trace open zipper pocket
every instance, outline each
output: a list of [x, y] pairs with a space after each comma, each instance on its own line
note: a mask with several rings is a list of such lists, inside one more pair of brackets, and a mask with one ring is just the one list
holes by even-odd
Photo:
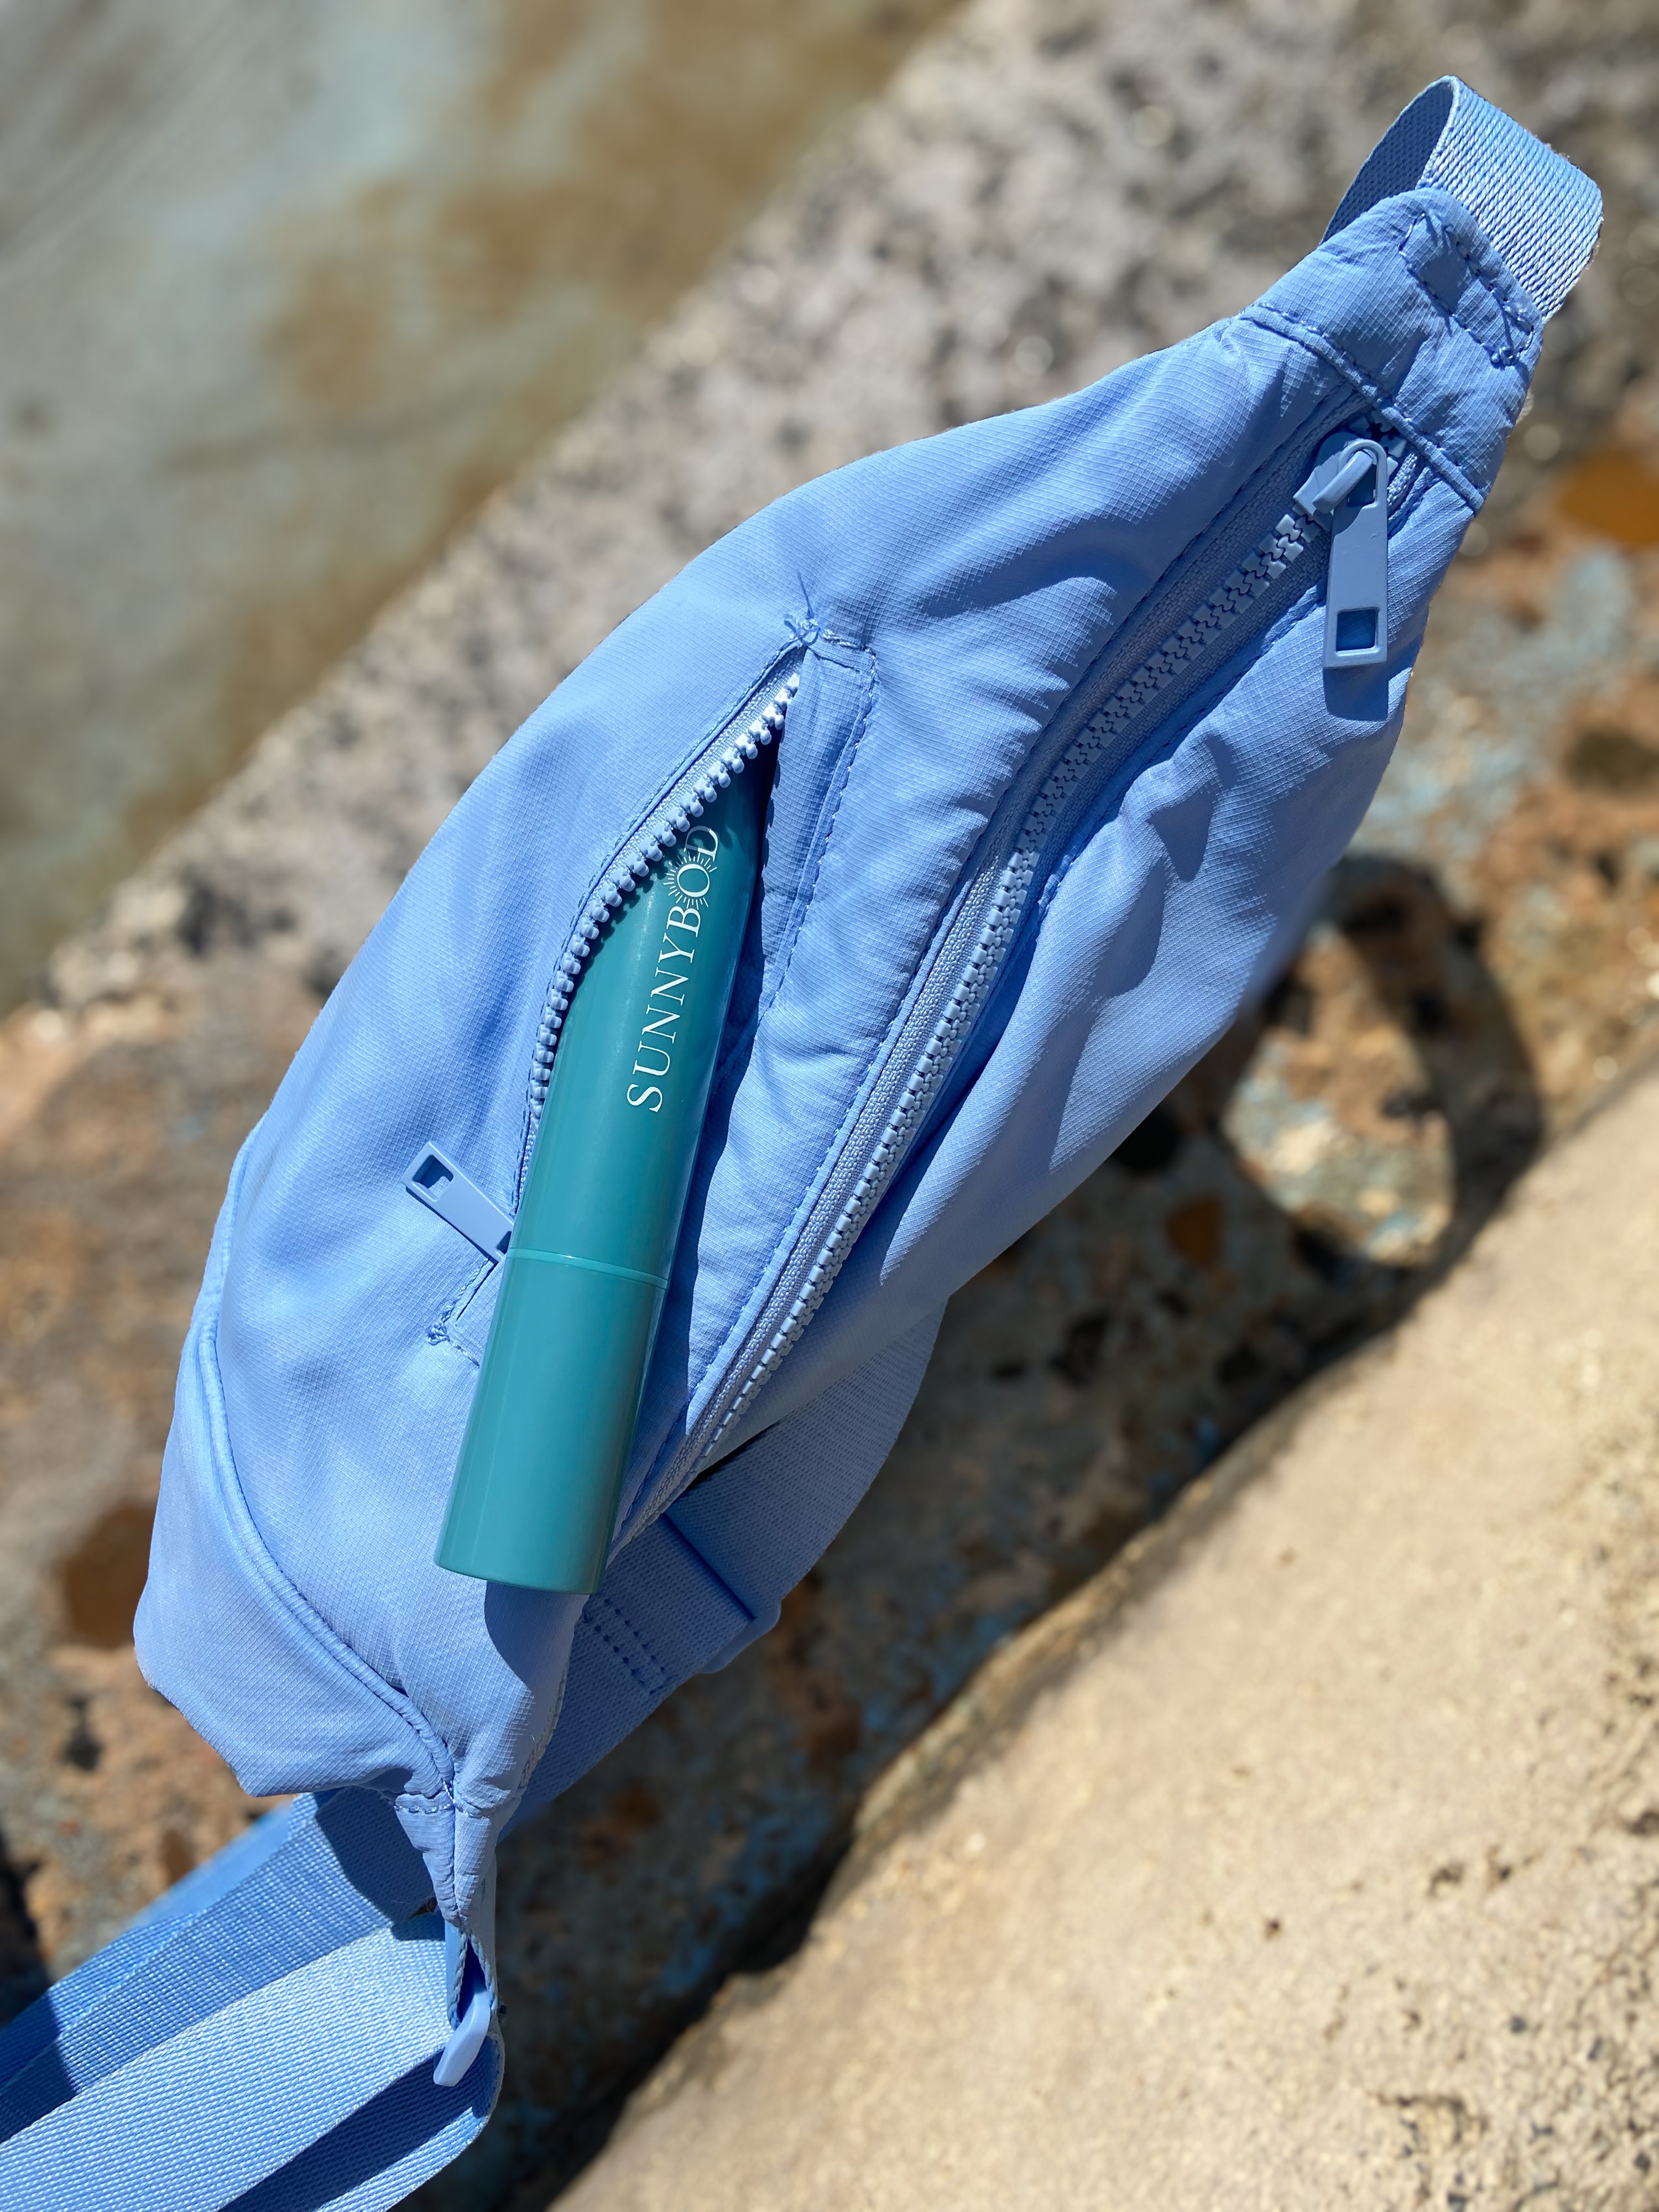
[[[1128, 625], [1124, 638], [1071, 700], [992, 819], [880, 1070], [770, 1291], [728, 1367], [727, 1379], [647, 1480], [624, 1521], [629, 1535], [672, 1503], [740, 1419], [800, 1338], [931, 1112], [1003, 969], [1048, 863], [1115, 776], [1222, 662], [1284, 612], [1315, 578], [1302, 563], [1328, 532], [1334, 545], [1353, 535], [1348, 515], [1369, 514], [1364, 533], [1352, 541], [1362, 560], [1338, 571], [1347, 604], [1370, 592], [1374, 621], [1364, 665], [1387, 655], [1387, 524], [1408, 495], [1419, 466], [1401, 441], [1370, 422], [1328, 434], [1316, 446], [1313, 465], [1285, 459], [1182, 566], [1184, 611], [1176, 617], [1167, 592]], [[800, 678], [793, 669], [735, 738], [720, 738], [682, 777], [596, 888], [552, 981], [538, 1032], [532, 1080], [530, 1140], [546, 1097], [559, 1030], [581, 972], [610, 916], [725, 784], [781, 735]], [[1151, 634], [1158, 641], [1149, 653], [1136, 643]]]
[[[1331, 526], [1321, 504], [1333, 452], [1361, 447], [1381, 458], [1384, 587], [1376, 633], [1386, 654], [1386, 534], [1388, 514], [1402, 506], [1416, 473], [1400, 440], [1392, 456], [1368, 426], [1325, 439], [1297, 495], [1243, 557], [1109, 690], [1069, 737], [1029, 772], [1000, 813], [1018, 819], [1012, 838], [988, 836], [921, 989], [915, 994], [894, 1047], [777, 1282], [731, 1367], [735, 1383], [716, 1395], [653, 1478], [631, 1521], [653, 1516], [673, 1500], [772, 1377], [806, 1328], [923, 1125], [1004, 967], [1048, 858], [1063, 846], [1112, 777], [1218, 664], [1217, 646], [1234, 651], [1277, 618], [1312, 579], [1298, 566]], [[1357, 489], [1358, 475], [1343, 482], [1344, 500]], [[1307, 466], [1305, 460], [1279, 489], [1279, 497]]]

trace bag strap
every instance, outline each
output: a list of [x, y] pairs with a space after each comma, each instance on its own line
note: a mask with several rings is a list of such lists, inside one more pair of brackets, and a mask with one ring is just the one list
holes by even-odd
[[424, 1867], [384, 1801], [364, 1790], [340, 1790], [272, 1814], [187, 1878], [103, 1952], [35, 2002], [0, 2036], [0, 2203], [52, 2204], [70, 2212], [212, 2212], [233, 2203], [270, 2212], [388, 2206], [459, 2153], [485, 2123], [499, 2087], [503, 2055], [498, 2037], [484, 2035], [462, 2081], [438, 2086], [433, 2062], [452, 2040], [451, 1963]]
[[1429, 85], [1402, 112], [1360, 169], [1323, 235], [1328, 240], [1383, 199], [1424, 187], [1445, 191], [1467, 208], [1545, 320], [1556, 313], [1595, 251], [1601, 220], [1601, 194], [1589, 178], [1454, 76]]
[[888, 1455], [914, 1401], [942, 1317], [942, 1308], [805, 1407], [778, 1421], [713, 1470], [622, 1548], [578, 1624], [558, 1725], [514, 1814], [514, 1824], [568, 1789], [691, 1674], [716, 1671], [776, 1622], [782, 1601], [836, 1535]]

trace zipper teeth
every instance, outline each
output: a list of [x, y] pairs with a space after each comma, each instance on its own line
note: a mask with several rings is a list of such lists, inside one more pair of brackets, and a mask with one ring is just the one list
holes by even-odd
[[530, 1129], [533, 1135], [546, 1099], [559, 1035], [581, 973], [611, 919], [638, 886], [647, 881], [666, 852], [672, 851], [718, 793], [782, 734], [790, 703], [799, 688], [799, 673], [793, 671], [758, 714], [721, 750], [703, 761], [614, 862], [579, 920], [548, 991], [534, 1048], [530, 1091]]
[[960, 1045], [987, 1000], [1018, 926], [1048, 838], [1081, 780], [1109, 746], [1190, 661], [1204, 652], [1306, 551], [1314, 537], [1313, 525], [1288, 511], [1224, 580], [1139, 664], [1085, 724], [1049, 775], [1028, 815], [980, 927], [975, 945], [872, 1153], [795, 1299], [699, 1457], [741, 1413], [781, 1362], [817, 1310], [884, 1189], [889, 1175], [929, 1109]]

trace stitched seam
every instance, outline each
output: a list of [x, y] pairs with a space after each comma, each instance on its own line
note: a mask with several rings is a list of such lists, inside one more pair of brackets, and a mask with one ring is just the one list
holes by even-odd
[[337, 1635], [282, 1570], [260, 1536], [235, 1467], [216, 1348], [217, 1326], [242, 1177], [239, 1171], [228, 1201], [232, 1208], [231, 1235], [227, 1238], [225, 1266], [211, 1307], [204, 1320], [198, 1354], [204, 1374], [210, 1439], [219, 1449], [210, 1453], [216, 1481], [231, 1506], [229, 1533], [261, 1582], [325, 1658], [385, 1705], [416, 1741], [426, 1763], [447, 1790], [453, 1773], [453, 1760], [448, 1750], [410, 1700], [396, 1691]]
[[598, 1595], [599, 1601], [621, 1632], [631, 1638], [646, 1661], [666, 1682], [672, 1680], [673, 1672], [657, 1650], [647, 1635], [633, 1619], [601, 1589]]
[[620, 1635], [629, 1638], [635, 1650], [645, 1653], [646, 1662], [665, 1678], [668, 1676], [668, 1670], [650, 1645], [650, 1640], [630, 1620], [613, 1597], [606, 1597], [603, 1590], [595, 1590], [595, 1600], [608, 1615]]
[[1452, 188], [1425, 178], [1418, 187], [1419, 195], [1435, 194], [1449, 201], [1455, 213], [1453, 220], [1430, 205], [1425, 206], [1419, 222], [1431, 216], [1438, 222], [1443, 236], [1468, 268], [1473, 277], [1489, 295], [1508, 329], [1518, 326], [1530, 341], [1538, 338], [1546, 319], [1538, 313], [1536, 303], [1489, 239], [1475, 215]]
[[[389, 1800], [396, 1810], [406, 1808], [418, 1813], [433, 1812], [450, 1819], [451, 1822], [464, 1819], [487, 1827], [509, 1819], [523, 1793], [524, 1784], [521, 1781], [509, 1798], [495, 1808], [481, 1808], [454, 1790], [447, 1790], [440, 1793], [398, 1792]], [[453, 1837], [451, 1875], [453, 1879]]]
[[1281, 311], [1258, 303], [1243, 312], [1240, 319], [1254, 322], [1302, 345], [1344, 376], [1411, 445], [1419, 454], [1476, 514], [1486, 496], [1434, 440], [1420, 431], [1401, 408], [1338, 346], [1320, 331]]
[[[656, 1698], [674, 1688], [678, 1674], [661, 1659], [647, 1639], [601, 1591], [585, 1610], [582, 1623], [616, 1658], [644, 1695]], [[714, 1585], [726, 1596], [743, 1620], [714, 1650], [720, 1650], [757, 1624], [761, 1617], [738, 1594], [666, 1515], [660, 1517], [668, 1533]], [[554, 1733], [562, 1701], [562, 1686], [545, 1735], [521, 1771], [514, 1796], [514, 1805], [520, 1802]], [[654, 1681], [643, 1674], [618, 1639], [607, 1633], [599, 1620], [596, 1602], [657, 1671]]]
[[[739, 1060], [746, 1061], [759, 1029], [777, 997], [793, 962], [793, 951], [811, 908], [811, 890], [816, 886], [817, 875], [829, 834], [827, 828], [821, 838], [816, 837], [812, 858], [803, 865], [801, 879], [797, 884], [781, 948], [781, 970], [760, 998], [744, 1028], [721, 1047], [711, 1087], [711, 1100], [722, 1097], [730, 1072]], [[804, 653], [813, 653], [822, 664], [842, 669], [846, 664], [818, 652], [819, 643], [828, 641], [823, 632], [804, 620], [799, 632]], [[828, 787], [837, 793], [835, 810], [838, 811], [840, 781], [844, 782], [846, 745]], [[862, 719], [855, 724], [854, 744], [862, 732]], [[860, 653], [860, 662], [869, 661], [870, 656]], [[811, 867], [811, 885], [807, 884], [807, 868]]]
[[658, 1680], [648, 1680], [618, 1642], [607, 1635], [592, 1609], [586, 1610], [583, 1617], [591, 1631], [616, 1656], [638, 1686], [652, 1695], [672, 1682], [672, 1673], [617, 1607], [600, 1593], [596, 1593], [597, 1602], [636, 1646], [656, 1671]]
[[[1429, 219], [1425, 216], [1395, 249], [1407, 274], [1432, 309], [1460, 329], [1497, 368], [1512, 368], [1518, 365], [1519, 352], [1509, 309], [1480, 268], [1455, 237], [1442, 226], [1442, 234], [1447, 245], [1461, 263], [1469, 281], [1482, 292], [1494, 308], [1510, 343], [1510, 349], [1502, 354], [1494, 354], [1465, 319], [1436, 294], [1407, 258], [1407, 248], [1420, 229], [1427, 228]], [[1528, 338], [1536, 332], [1529, 327], [1527, 332]]]
[[454, 1346], [475, 1368], [481, 1363], [454, 1334], [450, 1326], [471, 1303], [489, 1279], [499, 1261], [480, 1261], [427, 1328], [428, 1340], [434, 1344], [443, 1343]]
[[450, 1814], [455, 1812], [459, 1802], [452, 1789], [445, 1787], [432, 1792], [404, 1790], [391, 1793], [376, 1791], [397, 1809], [406, 1808], [422, 1812], [431, 1810]]
[[794, 953], [810, 915], [845, 794], [866, 732], [872, 717], [878, 682], [874, 654], [866, 652], [860, 702], [852, 732], [838, 763], [830, 814], [817, 847], [807, 879], [798, 889], [782, 967], [757, 1015], [756, 1027], [780, 995], [792, 969]]

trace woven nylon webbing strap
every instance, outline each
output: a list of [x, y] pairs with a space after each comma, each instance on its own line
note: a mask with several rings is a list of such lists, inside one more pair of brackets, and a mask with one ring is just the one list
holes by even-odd
[[427, 1872], [382, 1800], [349, 1790], [273, 1814], [179, 1886], [110, 1946], [0, 2033], [0, 2203], [70, 2212], [381, 2212], [458, 2154], [484, 2124], [500, 2084], [502, 2046], [492, 2036], [459, 2087], [441, 2090], [432, 2082], [434, 2058], [451, 2034], [442, 1923], [430, 1909]]
[[1589, 178], [1455, 77], [1447, 77], [1429, 87], [1405, 110], [1370, 155], [1345, 196], [1324, 235], [1332, 237], [1382, 200], [1425, 185], [1449, 192], [1468, 210], [1545, 319], [1557, 312], [1594, 251], [1601, 223], [1601, 194]]

